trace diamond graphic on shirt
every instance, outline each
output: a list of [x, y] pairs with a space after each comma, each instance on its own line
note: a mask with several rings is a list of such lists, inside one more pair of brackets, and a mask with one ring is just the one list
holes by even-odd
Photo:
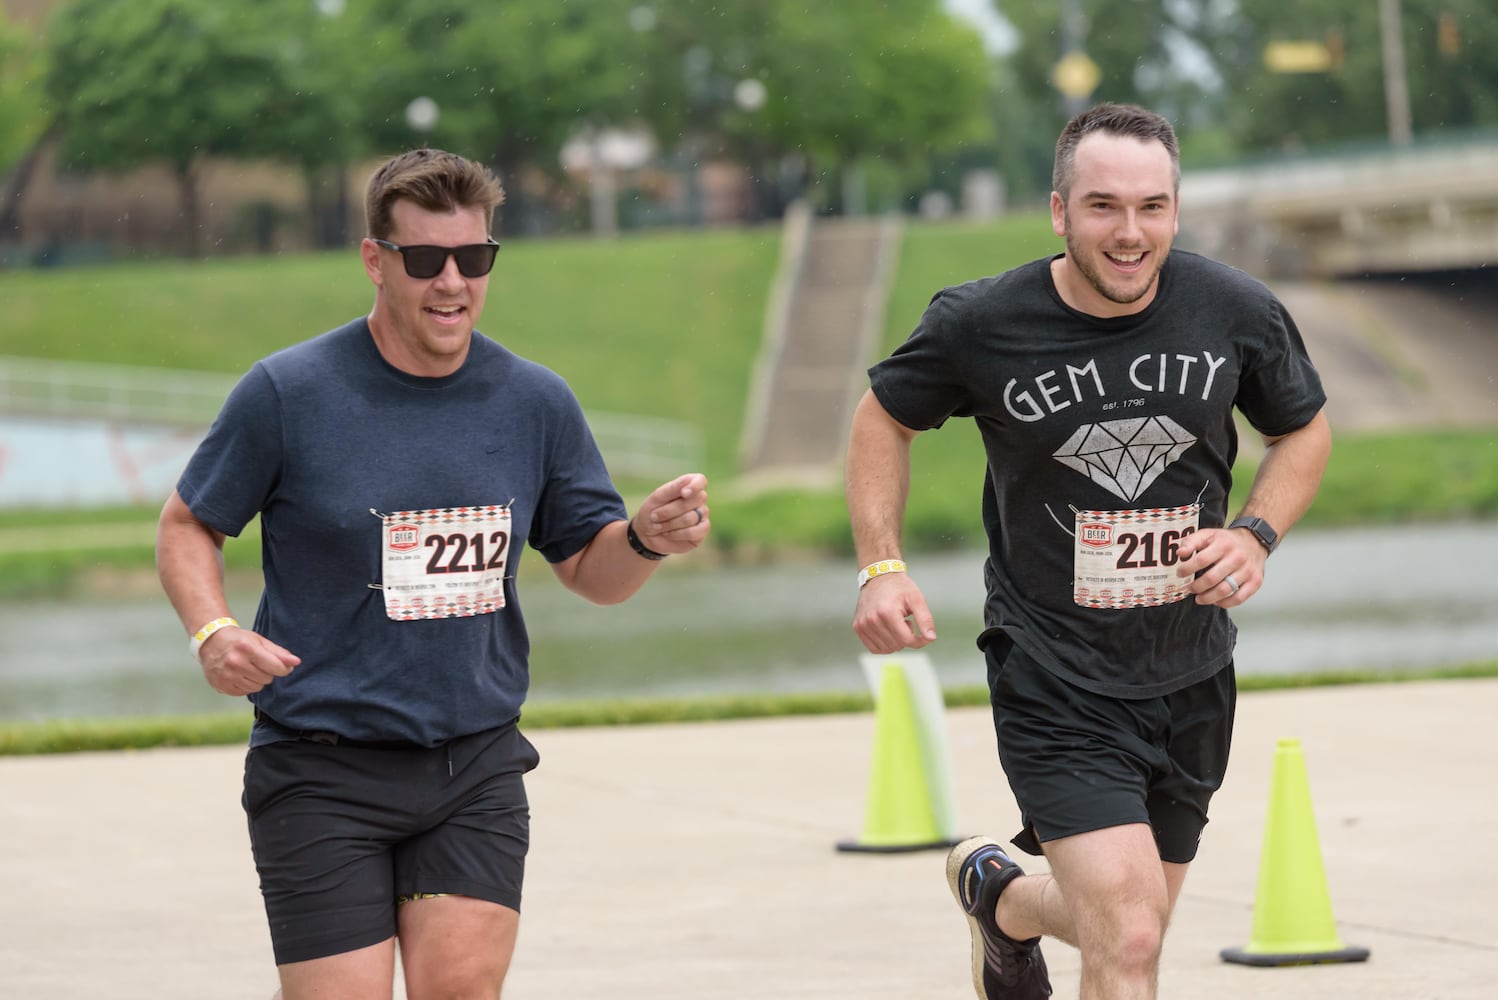
[[1197, 439], [1167, 416], [1150, 417], [1109, 421], [1081, 426], [1053, 457], [1128, 502], [1134, 502], [1160, 474], [1183, 454]]

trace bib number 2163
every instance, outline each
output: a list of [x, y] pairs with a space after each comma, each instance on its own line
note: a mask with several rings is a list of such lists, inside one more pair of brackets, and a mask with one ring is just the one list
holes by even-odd
[[1075, 525], [1074, 602], [1084, 607], [1116, 609], [1157, 606], [1176, 602], [1188, 596], [1190, 579], [1176, 576], [1179, 542], [1199, 528], [1200, 503], [1178, 507], [1111, 511], [1077, 511]]

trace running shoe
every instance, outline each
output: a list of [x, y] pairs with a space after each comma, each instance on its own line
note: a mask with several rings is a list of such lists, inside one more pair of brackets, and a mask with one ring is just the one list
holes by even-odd
[[1052, 994], [1047, 968], [1039, 947], [1039, 936], [1022, 942], [1012, 939], [998, 928], [995, 913], [998, 899], [1005, 887], [1023, 874], [1021, 867], [1007, 856], [996, 841], [986, 837], [974, 837], [960, 843], [948, 854], [946, 871], [949, 886], [968, 919], [972, 941], [972, 973], [974, 986], [979, 1000], [1042, 1000]]

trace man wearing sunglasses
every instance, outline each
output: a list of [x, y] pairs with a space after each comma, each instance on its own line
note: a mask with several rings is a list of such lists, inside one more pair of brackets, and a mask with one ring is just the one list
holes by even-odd
[[[596, 604], [618, 603], [637, 591], [664, 557], [698, 548], [710, 531], [705, 476], [687, 473], [651, 492], [631, 518], [613, 485], [575, 398], [563, 379], [476, 331], [497, 249], [489, 227], [503, 190], [487, 168], [452, 154], [424, 148], [397, 156], [380, 167], [369, 182], [361, 260], [376, 292], [369, 315], [265, 358], [239, 382], [163, 509], [158, 538], [159, 574], [210, 686], [255, 705], [243, 797], [284, 1000], [391, 997], [398, 946], [409, 997], [498, 996], [515, 946], [529, 825], [523, 777], [539, 756], [516, 726], [528, 685], [528, 644], [514, 583], [523, 541], [541, 553], [565, 586]], [[239, 626], [224, 595], [221, 547], [259, 515], [265, 588], [252, 628]]]

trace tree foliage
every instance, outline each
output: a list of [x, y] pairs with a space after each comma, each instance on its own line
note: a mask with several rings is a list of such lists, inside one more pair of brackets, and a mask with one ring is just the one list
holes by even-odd
[[64, 162], [75, 170], [123, 171], [154, 164], [168, 164], [178, 181], [190, 255], [197, 251], [196, 169], [204, 156], [253, 158], [286, 154], [281, 127], [303, 114], [309, 101], [288, 80], [282, 37], [268, 33], [259, 8], [219, 4], [209, 0], [74, 0], [57, 11], [48, 30], [46, 90], [62, 139]]
[[[975, 32], [945, 12], [939, 0], [879, 0], [856, 11], [792, 0], [514, 0], [489, 4], [455, 0], [350, 0], [346, 4], [288, 0], [228, 4], [206, 0], [65, 0], [46, 33], [46, 92], [69, 169], [119, 171], [165, 163], [177, 176], [190, 235], [195, 239], [195, 171], [205, 157], [274, 158], [301, 165], [311, 190], [361, 157], [425, 143], [461, 150], [498, 166], [516, 201], [524, 202], [523, 177], [559, 172], [560, 150], [580, 130], [648, 128], [663, 152], [689, 164], [726, 152], [762, 168], [795, 155], [826, 171], [873, 158], [914, 170], [933, 153], [991, 133], [986, 107], [989, 65]], [[408, 113], [418, 98], [437, 114], [423, 122]]]
[[[1337, 0], [1301, 0], [1292, 6], [1277, 0], [1240, 0], [1225, 46], [1231, 57], [1218, 65], [1231, 99], [1224, 102], [1225, 119], [1245, 150], [1295, 149], [1305, 145], [1384, 137], [1389, 133], [1379, 3], [1348, 4]], [[1441, 130], [1498, 125], [1498, 23], [1487, 0], [1400, 0], [1400, 28], [1412, 122], [1416, 134], [1432, 135]], [[1329, 50], [1333, 65], [1323, 73], [1273, 73], [1264, 63], [1264, 49], [1269, 42], [1302, 40], [1323, 43]]]
[[646, 34], [647, 62], [655, 67], [651, 107], [666, 112], [646, 115], [656, 131], [696, 157], [724, 152], [755, 164], [761, 173], [778, 163], [803, 162], [811, 175], [875, 161], [914, 180], [929, 167], [932, 156], [970, 142], [986, 142], [993, 134], [987, 106], [990, 66], [976, 31], [946, 12], [939, 0], [883, 0], [851, 10], [828, 4], [810, 5], [798, 0], [752, 0], [734, 5], [700, 0], [675, 0], [656, 4], [656, 20]]
[[[1324, 143], [1384, 139], [1388, 133], [1379, 2], [1334, 0], [1069, 0], [1052, 4], [994, 0], [994, 6], [1014, 25], [1020, 44], [1003, 62], [995, 107], [1005, 163], [1030, 185], [1048, 184], [1050, 145], [1071, 111], [1050, 82], [1055, 64], [1071, 45], [1079, 47], [1100, 67], [1101, 81], [1088, 101], [1129, 101], [1152, 107], [1176, 121], [1185, 159], [1221, 159], [1291, 150]], [[1403, 43], [1415, 136], [1498, 125], [1498, 25], [1487, 0], [1401, 0]], [[1325, 72], [1285, 73], [1272, 71], [1266, 63], [1266, 46], [1283, 40], [1326, 44], [1333, 63]]]
[[[909, 162], [984, 132], [988, 66], [976, 34], [943, 12], [937, 0], [890, 0], [860, 8], [857, 18], [831, 5], [807, 5], [796, 0], [750, 0], [730, 4], [705, 0], [592, 0], [588, 3], [517, 0], [495, 6], [440, 0], [371, 0], [356, 12], [376, 71], [364, 125], [382, 147], [420, 141], [472, 151], [499, 165], [513, 186], [520, 167], [555, 171], [562, 146], [570, 137], [587, 128], [645, 126], [663, 149], [693, 161], [722, 152], [769, 161], [796, 151], [830, 167], [869, 155]], [[440, 115], [429, 131], [414, 131], [404, 110], [418, 96], [433, 100]], [[744, 100], [745, 80], [763, 88], [763, 106]]]
[[[1049, 193], [1054, 141], [1068, 118], [1087, 104], [1103, 101], [1141, 104], [1153, 108], [1183, 126], [1213, 120], [1218, 97], [1210, 64], [1203, 55], [1225, 26], [1214, 12], [1225, 5], [1210, 0], [1070, 0], [1064, 3], [1038, 4], [1013, 0], [996, 0], [995, 5], [1015, 28], [1019, 45], [1005, 60], [995, 103], [1006, 168], [1020, 193], [1031, 195]], [[1071, 51], [1084, 53], [1099, 69], [1099, 84], [1090, 94], [1069, 102], [1052, 82], [1058, 62]]]
[[4, 175], [32, 146], [45, 129], [46, 115], [40, 100], [38, 78], [40, 71], [40, 62], [22, 31], [6, 22], [4, 15], [0, 11], [0, 176]]
[[9, 25], [0, 12], [0, 244], [18, 242], [21, 235], [20, 215], [21, 199], [47, 139], [50, 119], [41, 99], [41, 60], [22, 31]]
[[[347, 32], [364, 40], [361, 53], [367, 64], [357, 122], [374, 149], [388, 152], [422, 143], [454, 149], [496, 165], [510, 191], [508, 212], [516, 212], [525, 202], [520, 176], [525, 168], [555, 174], [562, 145], [578, 129], [594, 121], [619, 119], [631, 104], [630, 95], [645, 70], [631, 52], [625, 0], [592, 0], [586, 3], [528, 1], [478, 5], [468, 0], [367, 0], [346, 10]], [[427, 127], [407, 113], [415, 100], [430, 102], [437, 118]]]

